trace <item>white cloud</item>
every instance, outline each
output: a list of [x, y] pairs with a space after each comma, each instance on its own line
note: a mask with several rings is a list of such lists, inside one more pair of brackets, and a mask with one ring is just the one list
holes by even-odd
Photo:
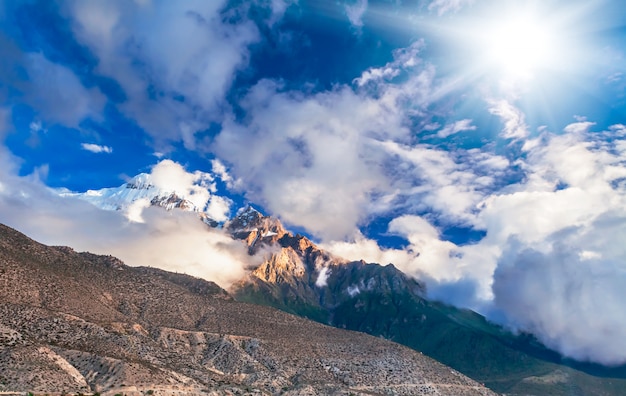
[[390, 84], [371, 69], [356, 83], [357, 87], [337, 86], [332, 90], [311, 95], [293, 91], [283, 91], [278, 83], [264, 79], [251, 89], [241, 104], [247, 116], [243, 123], [233, 120], [225, 121], [212, 149], [229, 164], [231, 173], [241, 181], [251, 201], [258, 202], [290, 224], [304, 227], [321, 238], [331, 240], [353, 234], [358, 224], [373, 211], [383, 210], [395, 193], [390, 183], [403, 165], [393, 166], [394, 160], [379, 142], [388, 140], [407, 141], [411, 135], [408, 116], [426, 112], [435, 73], [430, 65], [421, 65], [416, 58], [421, 42], [410, 48], [395, 53], [396, 59], [383, 68], [411, 72], [402, 84]]
[[463, 119], [450, 124], [447, 124], [441, 129], [436, 133], [439, 138], [445, 138], [463, 131], [472, 131], [478, 128], [472, 124], [472, 119]]
[[161, 161], [153, 167], [150, 175], [152, 183], [158, 188], [166, 191], [170, 191], [179, 194], [187, 199], [191, 202], [198, 208], [204, 208], [211, 197], [211, 192], [215, 190], [212, 175], [204, 172], [198, 171], [191, 173], [186, 171], [183, 166], [171, 160], [166, 159]]
[[[211, 229], [201, 222], [194, 213], [179, 211], [165, 212], [162, 208], [150, 207], [135, 212], [141, 222], [129, 222], [124, 213], [99, 209], [86, 202], [71, 197], [60, 197], [33, 177], [19, 177], [7, 171], [7, 167], [0, 167], [0, 222], [15, 228], [40, 242], [52, 245], [68, 245], [79, 251], [88, 251], [101, 254], [112, 254], [132, 266], [150, 266], [189, 274], [214, 281], [224, 287], [241, 278], [254, 259], [249, 257], [244, 245], [219, 229]], [[0, 161], [7, 161], [6, 157], [0, 155]], [[146, 204], [141, 202], [136, 205]]]
[[297, 3], [297, 0], [270, 0], [271, 11], [271, 15], [267, 22], [270, 27], [272, 26], [282, 18], [288, 8], [293, 4]]
[[[71, 1], [64, 5], [64, 11], [70, 19], [73, 31], [78, 41], [89, 48], [99, 60], [95, 72], [118, 81], [127, 99], [118, 106], [125, 115], [137, 121], [140, 126], [153, 137], [158, 149], [167, 150], [171, 141], [182, 141], [187, 149], [197, 149], [197, 132], [205, 129], [214, 121], [218, 121], [227, 107], [224, 99], [237, 71], [245, 67], [248, 61], [248, 46], [261, 40], [256, 25], [245, 16], [245, 10], [230, 9], [231, 19], [221, 15], [226, 1], [211, 1], [161, 2], [142, 5], [130, 2], [97, 2]], [[270, 5], [273, 20], [278, 20], [289, 3], [273, 0]]]
[[[623, 364], [626, 360], [623, 333], [626, 321], [622, 292], [626, 286], [626, 209], [626, 146], [616, 124], [604, 132], [589, 132], [592, 123], [583, 120], [565, 127], [565, 134], [554, 134], [544, 131], [534, 144], [527, 146], [524, 159], [516, 163], [524, 174], [519, 183], [506, 185], [502, 190], [481, 189], [481, 173], [490, 168], [504, 172], [511, 165], [504, 159], [481, 152], [473, 152], [480, 159], [463, 169], [462, 164], [472, 163], [466, 160], [455, 163], [449, 153], [439, 153], [434, 148], [401, 146], [387, 143], [388, 148], [434, 173], [414, 171], [425, 175], [424, 190], [419, 192], [418, 201], [425, 201], [444, 216], [458, 219], [463, 213], [475, 229], [483, 230], [486, 235], [476, 243], [459, 246], [442, 239], [437, 230], [423, 217], [408, 215], [398, 217], [389, 224], [389, 232], [406, 238], [408, 244], [405, 249], [383, 249], [373, 240], [358, 236], [351, 242], [335, 241], [322, 245], [333, 253], [350, 260], [364, 259], [370, 262], [393, 263], [402, 270], [426, 282], [429, 296], [489, 313], [498, 312], [508, 326], [532, 332], [544, 343], [569, 357], [609, 364]], [[481, 160], [488, 163], [481, 172]], [[468, 210], [481, 198], [473, 211]]]
[[125, 214], [126, 218], [131, 222], [141, 223], [145, 223], [144, 219], [142, 215], [144, 210], [151, 206], [150, 200], [146, 198], [141, 198], [131, 203], [127, 209], [126, 208]]
[[367, 10], [368, 4], [368, 0], [356, 0], [356, 2], [349, 4], [345, 4], [344, 6], [346, 14], [350, 22], [354, 27], [359, 28], [363, 27], [363, 19], [362, 21], [363, 16]]
[[29, 125], [30, 132], [37, 133], [41, 131], [45, 131], [45, 130], [42, 125], [42, 122], [40, 121], [32, 121]]
[[112, 153], [113, 151], [112, 147], [107, 146], [89, 143], [82, 143], [81, 146], [84, 150], [89, 151], [95, 153]]
[[431, 11], [436, 11], [440, 17], [441, 16], [449, 12], [456, 12], [460, 10], [464, 7], [473, 4], [475, 0], [432, 0], [427, 8]]
[[525, 170], [528, 175], [524, 183], [511, 187], [507, 193], [495, 194], [486, 201], [480, 215], [488, 234], [480, 244], [505, 247], [497, 259], [493, 286], [495, 306], [505, 314], [510, 325], [536, 333], [540, 340], [570, 357], [608, 364], [626, 363], [626, 354], [621, 333], [626, 321], [621, 300], [621, 291], [626, 285], [626, 252], [623, 241], [626, 231], [626, 187], [618, 182], [626, 177], [626, 167], [620, 141], [602, 141], [602, 134], [588, 133], [591, 124], [581, 121], [568, 126], [564, 135], [544, 135], [541, 142], [529, 151]]
[[489, 107], [489, 111], [493, 114], [501, 118], [504, 124], [504, 128], [501, 133], [501, 136], [506, 139], [520, 139], [528, 136], [528, 128], [525, 122], [525, 117], [522, 111], [521, 111], [508, 101], [503, 99], [498, 100], [488, 100]]
[[381, 107], [375, 102], [359, 96], [347, 88], [306, 98], [291, 92], [279, 92], [276, 85], [268, 81], [263, 81], [252, 89], [244, 105], [249, 114], [250, 124], [243, 125], [230, 121], [225, 122], [223, 130], [216, 140], [215, 151], [231, 164], [233, 173], [242, 180], [252, 201], [260, 203], [272, 213], [276, 213], [289, 223], [306, 227], [315, 234], [339, 238], [351, 232], [360, 220], [370, 192], [386, 183], [376, 153], [368, 136], [383, 128], [399, 127], [398, 115]]
[[[509, 244], [500, 260], [495, 274], [494, 289], [496, 306], [504, 311], [510, 324], [539, 335], [540, 339], [547, 345], [571, 357], [584, 361], [589, 360], [609, 365], [626, 363], [626, 342], [623, 336], [623, 330], [626, 326], [626, 315], [623, 308], [623, 291], [626, 286], [626, 250], [623, 243], [626, 233], [624, 212], [620, 211], [599, 219], [587, 227], [566, 229], [554, 238], [550, 248], [542, 251], [529, 246], [519, 246], [514, 240]], [[603, 250], [602, 258], [598, 253], [590, 255], [585, 253], [588, 247]]]
[[387, 152], [395, 157], [398, 163], [405, 167], [405, 171], [401, 174], [397, 174], [394, 186], [400, 191], [399, 196], [416, 212], [434, 211], [452, 223], [476, 224], [475, 214], [477, 206], [493, 188], [496, 178], [503, 175], [509, 165], [508, 161], [504, 158], [475, 150], [452, 152], [426, 145], [407, 146], [385, 141], [382, 145]]
[[219, 178], [224, 182], [229, 189], [235, 189], [241, 186], [241, 180], [234, 180], [228, 171], [226, 166], [218, 159], [211, 160], [212, 172]]
[[329, 278], [330, 273], [330, 269], [327, 267], [322, 267], [319, 271], [318, 276], [315, 282], [316, 286], [321, 288], [327, 286], [328, 276]]
[[52, 62], [39, 53], [29, 53], [25, 57], [26, 70], [29, 78], [28, 87], [26, 91], [26, 100], [36, 108], [46, 120], [61, 123], [67, 126], [76, 127], [85, 118], [99, 118], [107, 98], [96, 88], [85, 88], [73, 71], [66, 67]]
[[212, 195], [207, 205], [205, 212], [208, 216], [214, 220], [219, 222], [223, 222], [229, 219], [231, 210], [232, 201], [227, 198], [215, 195]]

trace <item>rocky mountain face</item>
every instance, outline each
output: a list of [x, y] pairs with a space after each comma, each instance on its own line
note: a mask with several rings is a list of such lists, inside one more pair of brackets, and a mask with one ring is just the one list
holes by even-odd
[[337, 258], [322, 250], [305, 237], [286, 232], [278, 220], [263, 215], [248, 207], [226, 226], [234, 236], [246, 242], [252, 253], [265, 248], [268, 253], [265, 261], [234, 287], [233, 293], [238, 300], [270, 306], [340, 328], [354, 330], [385, 338], [406, 345], [456, 369], [499, 392], [522, 395], [626, 395], [626, 376], [621, 372], [613, 372], [618, 378], [605, 379], [588, 375], [563, 365], [559, 356], [545, 348], [528, 335], [515, 335], [486, 321], [484, 317], [468, 310], [462, 310], [426, 299], [424, 286], [391, 265], [368, 264], [362, 261], [350, 262]]
[[[380, 338], [330, 327], [270, 308], [236, 301], [226, 292], [211, 282], [147, 267], [130, 268], [113, 257], [74, 252], [71, 248], [44, 246], [5, 226], [0, 225], [0, 392], [30, 392], [41, 394], [91, 393], [137, 395], [232, 395], [236, 394], [267, 395], [274, 394], [297, 395], [335, 394], [340, 395], [490, 395], [494, 393], [456, 371], [410, 349]], [[305, 245], [302, 239], [284, 234], [279, 239], [299, 257], [303, 251], [312, 252], [314, 247]], [[267, 230], [260, 226], [256, 235], [261, 237]]]

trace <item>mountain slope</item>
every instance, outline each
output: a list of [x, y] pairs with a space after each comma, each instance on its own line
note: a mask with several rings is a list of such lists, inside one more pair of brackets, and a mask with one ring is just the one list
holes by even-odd
[[44, 246], [5, 226], [0, 225], [0, 392], [71, 393], [100, 392], [104, 394], [268, 394], [400, 394], [493, 395], [490, 391], [464, 376], [414, 351], [391, 342], [366, 335], [332, 328], [269, 308], [234, 301], [226, 292], [211, 282], [150, 268], [131, 268], [112, 257], [75, 252], [69, 248]]
[[[235, 236], [247, 242], [252, 252], [274, 244], [274, 252], [245, 279], [235, 286], [234, 294], [238, 300], [271, 306], [341, 328], [360, 331], [392, 340], [420, 351], [452, 367], [500, 392], [523, 395], [626, 395], [626, 380], [617, 378], [597, 378], [559, 364], [560, 358], [528, 336], [516, 336], [486, 321], [484, 317], [468, 310], [462, 310], [426, 299], [423, 286], [391, 265], [384, 266], [341, 260], [318, 248], [305, 237], [285, 232], [278, 220], [262, 216], [249, 210], [242, 212], [246, 226], [242, 228], [239, 220], [235, 219], [226, 225]], [[270, 240], [256, 238], [270, 232], [277, 234]]]

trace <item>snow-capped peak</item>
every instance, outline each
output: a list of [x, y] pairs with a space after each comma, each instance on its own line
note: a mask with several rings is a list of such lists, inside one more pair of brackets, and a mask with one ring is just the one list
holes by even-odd
[[179, 165], [170, 161], [163, 161], [154, 167], [151, 174], [142, 173], [132, 178], [119, 187], [105, 188], [97, 190], [89, 190], [82, 193], [63, 191], [58, 191], [61, 196], [71, 196], [87, 201], [103, 210], [116, 210], [123, 211], [130, 221], [142, 222], [141, 213], [147, 206], [159, 206], [167, 210], [178, 209], [200, 213], [203, 220], [208, 224], [226, 221], [229, 216], [232, 201], [226, 197], [216, 195], [212, 175], [202, 172], [188, 173]]

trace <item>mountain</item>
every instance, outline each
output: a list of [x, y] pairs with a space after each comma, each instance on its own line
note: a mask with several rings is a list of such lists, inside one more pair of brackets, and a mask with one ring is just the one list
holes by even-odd
[[[530, 334], [514, 335], [473, 312], [456, 308], [428, 300], [422, 284], [404, 274], [392, 265], [383, 266], [361, 262], [349, 262], [333, 256], [319, 248], [304, 236], [290, 234], [277, 219], [265, 216], [250, 206], [241, 209], [235, 217], [223, 223], [223, 227], [235, 238], [247, 244], [250, 254], [267, 254], [266, 260], [234, 287], [233, 292], [237, 300], [273, 307], [337, 327], [359, 331], [393, 340], [426, 354], [454, 368], [499, 392], [523, 395], [535, 394], [576, 395], [626, 395], [626, 366], [611, 368], [568, 360], [542, 345]], [[151, 182], [145, 182], [115, 189], [100, 190], [96, 195], [102, 197], [93, 203], [105, 209], [119, 209], [132, 205], [134, 195], [118, 191], [137, 185], [152, 188]], [[210, 226], [218, 226], [216, 221], [207, 221], [208, 215], [194, 208]], [[110, 204], [117, 201], [109, 197], [118, 197], [118, 207]], [[168, 200], [152, 200], [154, 205]], [[160, 205], [167, 209], [176, 208], [171, 205]], [[169, 197], [160, 192], [157, 197]], [[82, 195], [95, 195], [89, 192]]]
[[64, 190], [58, 192], [61, 196], [78, 198], [88, 202], [104, 210], [129, 211], [134, 205], [145, 206], [158, 206], [167, 210], [178, 209], [188, 211], [197, 212], [202, 220], [212, 227], [218, 226], [218, 221], [224, 221], [223, 214], [214, 206], [219, 206], [219, 202], [227, 202], [226, 198], [212, 194], [209, 187], [204, 183], [193, 185], [191, 192], [188, 186], [178, 188], [158, 186], [165, 183], [157, 183], [151, 174], [141, 173], [119, 187], [105, 188], [97, 190], [88, 190], [82, 193], [71, 192]]
[[[234, 287], [234, 296], [239, 300], [273, 307], [340, 328], [359, 331], [392, 340], [417, 350], [485, 384], [493, 390], [511, 395], [626, 395], [626, 376], [623, 369], [611, 369], [565, 361], [556, 353], [545, 348], [530, 335], [515, 335], [489, 322], [479, 314], [428, 300], [425, 296], [425, 288], [421, 283], [407, 276], [392, 265], [368, 264], [362, 261], [350, 262], [337, 258], [319, 248], [304, 236], [289, 234], [277, 220], [263, 215], [251, 208], [247, 208], [225, 226], [233, 235], [248, 244], [251, 254], [264, 248], [270, 253], [264, 262]], [[568, 366], [586, 369], [602, 376], [613, 376], [616, 378], [605, 378], [593, 376]]]
[[326, 326], [270, 308], [236, 301], [225, 291], [211, 282], [147, 267], [129, 267], [114, 257], [75, 252], [71, 248], [45, 246], [8, 227], [0, 225], [0, 393], [72, 394], [179, 395], [268, 395], [272, 394], [301, 395], [325, 394], [396, 395], [495, 395], [491, 391], [457, 372], [419, 353], [388, 340]]

